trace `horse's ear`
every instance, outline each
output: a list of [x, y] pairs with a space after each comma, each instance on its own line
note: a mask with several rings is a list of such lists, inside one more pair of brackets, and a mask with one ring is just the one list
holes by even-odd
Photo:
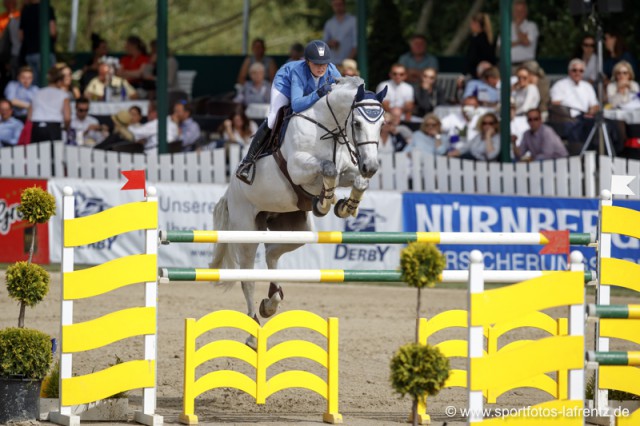
[[364, 86], [364, 84], [360, 84], [357, 90], [356, 96], [355, 98], [356, 102], [359, 102], [363, 100], [364, 98], [365, 91]]
[[385, 85], [385, 86], [381, 91], [376, 94], [376, 98], [381, 104], [382, 102], [386, 96], [388, 90], [388, 86]]

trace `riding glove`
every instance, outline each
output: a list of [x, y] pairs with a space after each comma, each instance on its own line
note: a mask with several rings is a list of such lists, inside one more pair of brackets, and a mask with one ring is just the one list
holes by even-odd
[[317, 89], [316, 92], [320, 98], [321, 98], [327, 94], [331, 91], [331, 85], [329, 84], [324, 84]]

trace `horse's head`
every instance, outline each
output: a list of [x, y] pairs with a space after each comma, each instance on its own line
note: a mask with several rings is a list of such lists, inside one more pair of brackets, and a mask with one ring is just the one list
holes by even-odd
[[357, 91], [353, 102], [352, 109], [351, 128], [353, 141], [357, 149], [359, 158], [358, 165], [361, 175], [366, 178], [370, 178], [376, 173], [379, 166], [378, 159], [378, 147], [383, 120], [384, 112], [381, 103], [386, 95], [387, 90], [386, 86], [380, 93], [365, 91], [364, 84], [360, 84]]

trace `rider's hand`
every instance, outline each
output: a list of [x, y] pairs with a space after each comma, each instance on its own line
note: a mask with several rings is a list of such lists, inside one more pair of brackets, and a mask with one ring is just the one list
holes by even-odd
[[331, 91], [331, 85], [329, 84], [324, 84], [317, 89], [316, 92], [320, 98], [321, 98], [326, 95]]

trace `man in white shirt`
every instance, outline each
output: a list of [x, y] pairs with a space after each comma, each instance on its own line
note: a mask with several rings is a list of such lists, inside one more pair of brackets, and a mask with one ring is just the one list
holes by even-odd
[[356, 55], [357, 45], [357, 34], [356, 19], [353, 15], [346, 13], [346, 9], [345, 0], [332, 0], [332, 7], [335, 15], [325, 23], [323, 40], [328, 44], [332, 52], [332, 63], [339, 66], [345, 58], [354, 59]]
[[[539, 31], [537, 26], [534, 22], [527, 20], [528, 10], [526, 0], [514, 0], [512, 12], [511, 41], [511, 61], [513, 70], [527, 61], [535, 60]], [[499, 38], [498, 47], [502, 41]]]
[[479, 103], [476, 97], [470, 96], [463, 100], [460, 112], [450, 113], [442, 119], [442, 133], [448, 135], [452, 149], [457, 148], [458, 144], [462, 144], [474, 138], [478, 134], [477, 125], [478, 118], [487, 110], [479, 108]]
[[71, 121], [70, 126], [71, 131], [68, 134], [69, 143], [75, 145], [80, 145], [93, 146], [103, 141], [109, 135], [109, 129], [107, 125], [100, 125], [98, 119], [88, 114], [90, 104], [88, 99], [81, 97], [75, 103], [75, 113]]
[[412, 86], [405, 82], [406, 78], [406, 68], [402, 65], [397, 63], [391, 66], [390, 76], [390, 80], [381, 82], [377, 87], [376, 92], [380, 92], [386, 86], [389, 88], [385, 99], [382, 104], [385, 111], [391, 112], [392, 108], [401, 108], [405, 120], [410, 122], [414, 103], [414, 90]]
[[[157, 151], [158, 147], [158, 114], [156, 109], [156, 105], [154, 101], [150, 101], [149, 104], [147, 117], [148, 121], [142, 125], [136, 126], [129, 126], [128, 129], [134, 137], [136, 143], [143, 144], [145, 153], [148, 153], [152, 151]], [[167, 143], [177, 141], [179, 137], [178, 125], [172, 120], [171, 116], [167, 116]]]

